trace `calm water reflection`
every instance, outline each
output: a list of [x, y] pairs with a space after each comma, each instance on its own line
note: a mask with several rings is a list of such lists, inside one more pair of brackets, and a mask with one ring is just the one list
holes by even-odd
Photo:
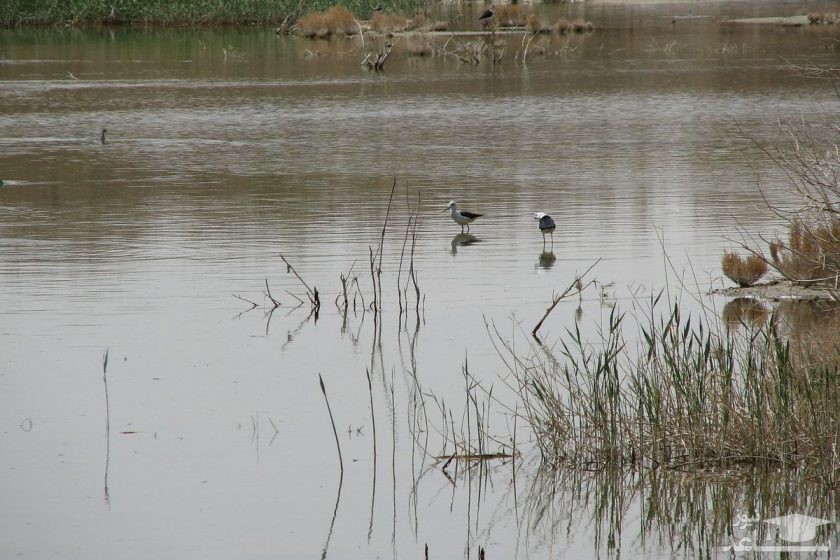
[[[600, 257], [594, 276], [609, 289], [608, 304], [674, 285], [689, 261], [703, 290], [716, 281], [726, 236], [769, 228], [754, 187], [757, 175], [772, 192], [779, 180], [742, 133], [776, 139], [775, 120], [838, 107], [828, 87], [789, 73], [786, 60], [835, 61], [831, 30], [738, 26], [719, 22], [726, 15], [789, 15], [798, 4], [714, 3], [671, 23], [688, 5], [639, 7], [580, 3], [547, 9], [583, 15], [604, 29], [591, 35], [544, 39], [549, 56], [470, 67], [442, 58], [413, 59], [397, 51], [382, 75], [362, 72], [354, 41], [309, 42], [258, 30], [0, 31], [0, 243], [0, 452], [6, 460], [0, 472], [0, 553], [5, 556], [159, 557], [332, 557], [421, 556], [425, 542], [436, 557], [457, 557], [484, 545], [491, 558], [593, 556], [593, 550], [643, 556], [711, 550], [740, 507], [766, 516], [791, 509], [830, 517], [837, 504], [814, 489], [797, 490], [773, 479], [750, 483], [626, 475], [609, 480], [543, 472], [526, 460], [514, 488], [511, 463], [445, 478], [415, 444], [416, 399], [433, 392], [457, 410], [464, 398], [462, 366], [489, 386], [501, 370], [484, 322], [530, 329], [556, 291]], [[396, 305], [397, 275], [409, 212], [419, 204], [419, 233], [414, 261], [421, 294], [421, 314], [399, 318]], [[377, 245], [394, 176], [398, 180], [383, 260], [385, 309], [380, 320], [361, 310], [371, 297], [367, 247]], [[317, 323], [294, 298], [304, 292], [278, 259], [282, 251], [325, 301]], [[346, 468], [340, 495], [331, 429], [316, 379], [324, 376], [338, 425]], [[452, 198], [485, 215], [466, 236], [441, 210]], [[352, 269], [358, 280], [355, 309], [344, 318], [331, 303], [341, 289], [339, 277]], [[581, 303], [580, 325], [592, 333], [609, 309], [594, 292]], [[558, 223], [553, 252], [543, 252], [534, 211], [549, 212]], [[577, 301], [559, 307], [544, 329], [549, 340], [575, 321]], [[110, 439], [106, 440], [101, 354], [109, 347]], [[451, 444], [435, 432], [428, 453], [451, 453]], [[102, 500], [106, 442], [110, 440], [108, 505]], [[283, 307], [266, 314], [265, 280]], [[512, 433], [500, 409], [491, 422], [499, 434]], [[261, 306], [250, 312], [233, 293]], [[457, 24], [472, 16], [467, 10], [452, 14]], [[104, 146], [96, 139], [103, 126], [110, 132]], [[748, 321], [763, 314], [747, 304]], [[663, 245], [677, 273], [663, 263]], [[406, 261], [398, 283], [405, 289]]]

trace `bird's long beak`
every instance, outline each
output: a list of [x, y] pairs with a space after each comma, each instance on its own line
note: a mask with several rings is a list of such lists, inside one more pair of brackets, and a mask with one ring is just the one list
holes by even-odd
[[451, 207], [448, 207], [444, 209], [443, 212], [449, 211]]

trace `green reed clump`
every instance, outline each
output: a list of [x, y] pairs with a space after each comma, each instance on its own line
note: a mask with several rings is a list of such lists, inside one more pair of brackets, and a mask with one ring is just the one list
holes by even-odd
[[[511, 345], [505, 344], [514, 359], [508, 361], [517, 391], [545, 461], [585, 468], [621, 467], [720, 468], [802, 468], [833, 480], [840, 461], [840, 419], [836, 413], [840, 398], [840, 346], [816, 347], [783, 338], [773, 317], [764, 325], [740, 331], [682, 315], [678, 302], [660, 317], [660, 297], [651, 301], [650, 311], [635, 326], [639, 332], [638, 348], [629, 348], [625, 334], [627, 316], [614, 307], [597, 345], [584, 340], [577, 326], [559, 341], [560, 356], [546, 352], [543, 346], [533, 346], [529, 357], [514, 356]], [[825, 352], [834, 353], [835, 360], [825, 360]]]
[[[191, 25], [228, 24], [233, 25], [290, 23], [310, 11], [325, 11], [336, 4], [356, 14], [371, 14], [377, 0], [309, 0], [305, 3], [298, 0], [6, 0], [0, 4], [0, 25], [7, 27], [23, 25], [87, 25], [125, 23], [138, 24]], [[426, 2], [419, 0], [400, 0], [400, 8], [410, 13], [425, 12]]]

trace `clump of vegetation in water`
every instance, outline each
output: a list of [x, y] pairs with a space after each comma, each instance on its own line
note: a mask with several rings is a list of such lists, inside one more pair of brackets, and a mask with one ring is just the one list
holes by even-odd
[[725, 251], [721, 264], [724, 274], [730, 279], [742, 287], [752, 286], [765, 275], [769, 267], [767, 263], [764, 259], [757, 255], [752, 254], [744, 258], [734, 252], [729, 251]]
[[[309, 0], [305, 3], [294, 0], [169, 0], [165, 2], [153, 0], [31, 0], [6, 0], [0, 4], [0, 25], [7, 27], [26, 25], [63, 25], [132, 24], [195, 25], [226, 24], [234, 25], [253, 24], [289, 25], [308, 12], [325, 11], [336, 4], [336, 0]], [[371, 14], [377, 0], [340, 0], [338, 4], [349, 11], [360, 14]], [[425, 12], [427, 5], [423, 0], [398, 0], [392, 8], [405, 13]]]
[[742, 470], [787, 468], [801, 470], [832, 484], [838, 482], [836, 466], [840, 460], [840, 419], [835, 411], [840, 398], [840, 352], [809, 344], [808, 340], [783, 337], [774, 318], [758, 326], [745, 325], [745, 330], [729, 329], [714, 320], [684, 316], [677, 302], [662, 310], [661, 296], [653, 299], [648, 310], [632, 320], [633, 338], [640, 341], [634, 350], [628, 343], [626, 314], [614, 306], [596, 344], [585, 342], [577, 326], [558, 341], [556, 353], [535, 342], [527, 356], [496, 332], [499, 349], [510, 371], [509, 384], [519, 396], [521, 414], [533, 430], [544, 461], [555, 466], [590, 469], [615, 468], [645, 468]]
[[334, 6], [324, 12], [310, 12], [299, 19], [297, 25], [301, 34], [307, 37], [312, 37], [325, 38], [334, 35], [351, 35], [357, 33], [358, 31], [354, 14], [342, 6]]

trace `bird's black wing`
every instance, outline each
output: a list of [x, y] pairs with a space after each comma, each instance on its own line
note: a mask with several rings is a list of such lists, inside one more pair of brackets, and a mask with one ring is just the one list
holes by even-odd
[[539, 222], [539, 226], [540, 230], [546, 230], [555, 229], [556, 225], [553, 219], [550, 216], [546, 215], [541, 218]]
[[483, 216], [483, 214], [477, 214], [469, 212], [463, 211], [461, 211], [460, 214], [465, 217], [471, 219], [475, 219], [479, 217]]

